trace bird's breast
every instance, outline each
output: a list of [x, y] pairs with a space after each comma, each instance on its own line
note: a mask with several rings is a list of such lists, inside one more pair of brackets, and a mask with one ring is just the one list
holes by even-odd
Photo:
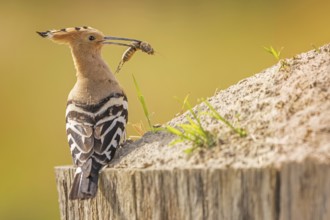
[[68, 100], [73, 100], [90, 105], [95, 105], [99, 104], [102, 100], [106, 99], [109, 95], [114, 94], [124, 94], [124, 93], [118, 82], [110, 80], [111, 79], [100, 80], [94, 81], [96, 80], [83, 79], [79, 79], [76, 83], [71, 91], [69, 95]]

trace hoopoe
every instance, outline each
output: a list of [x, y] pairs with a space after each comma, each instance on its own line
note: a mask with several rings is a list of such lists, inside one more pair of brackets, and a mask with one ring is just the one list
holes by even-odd
[[76, 70], [77, 81], [69, 94], [66, 111], [66, 130], [69, 144], [74, 163], [77, 167], [69, 198], [73, 200], [94, 198], [97, 192], [99, 172], [104, 167], [113, 159], [116, 149], [125, 136], [125, 128], [128, 118], [128, 103], [125, 93], [115, 77], [101, 57], [101, 49], [104, 44], [114, 44], [126, 46], [131, 46], [129, 45], [117, 42], [111, 42], [108, 40], [118, 40], [140, 42], [134, 39], [106, 36], [101, 32], [93, 28], [84, 26], [84, 27], [67, 28], [59, 30], [54, 30], [43, 32], [36, 32], [41, 36], [52, 40], [57, 43], [66, 44], [70, 47]]

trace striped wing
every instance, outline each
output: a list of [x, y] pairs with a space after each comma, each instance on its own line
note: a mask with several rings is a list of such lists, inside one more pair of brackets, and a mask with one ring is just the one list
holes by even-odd
[[84, 105], [80, 103], [68, 102], [66, 117], [66, 129], [71, 152], [75, 164], [79, 166], [85, 163], [91, 156], [99, 164], [103, 166], [110, 162], [114, 155], [117, 147], [125, 134], [125, 128], [127, 121], [127, 100], [125, 96], [121, 94], [114, 94], [103, 100], [98, 105]]
[[95, 140], [94, 149], [94, 154], [91, 156], [99, 163], [104, 165], [108, 163], [113, 157], [115, 153], [117, 147], [120, 143], [122, 139], [125, 135], [125, 128], [127, 121], [128, 117], [127, 106], [127, 101], [125, 97], [114, 99], [110, 99], [103, 109], [105, 111], [100, 110], [96, 115], [96, 123], [94, 127], [94, 142]]
[[93, 129], [94, 125], [92, 116], [90, 113], [83, 111], [78, 108], [76, 108], [71, 110], [66, 119], [66, 130], [69, 144], [71, 153], [75, 164], [79, 166], [86, 162], [90, 158], [94, 151], [93, 150], [95, 140], [93, 135], [94, 133]]

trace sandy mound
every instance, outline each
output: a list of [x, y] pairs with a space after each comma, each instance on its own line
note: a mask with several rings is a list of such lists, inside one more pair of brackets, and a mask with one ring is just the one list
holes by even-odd
[[[213, 148], [198, 150], [188, 156], [182, 151], [190, 146], [189, 142], [172, 146], [168, 145], [175, 137], [165, 132], [152, 133], [148, 132], [139, 140], [118, 149], [116, 157], [109, 166], [116, 168], [172, 168], [195, 167], [261, 167], [269, 165], [279, 165], [283, 162], [290, 161], [300, 161], [306, 158], [313, 158], [323, 162], [330, 162], [330, 44], [322, 47], [320, 51], [314, 50], [299, 55], [291, 59], [285, 59], [286, 66], [282, 67], [280, 63], [260, 73], [241, 81], [225, 90], [217, 92], [209, 101], [221, 115], [236, 125], [246, 129], [248, 133], [247, 137], [241, 138], [222, 123], [207, 117], [203, 118], [203, 122], [207, 129], [216, 132], [221, 144]], [[171, 120], [169, 124], [174, 125], [186, 122], [184, 114]], [[206, 105], [202, 104], [196, 107], [194, 111], [207, 111]]]

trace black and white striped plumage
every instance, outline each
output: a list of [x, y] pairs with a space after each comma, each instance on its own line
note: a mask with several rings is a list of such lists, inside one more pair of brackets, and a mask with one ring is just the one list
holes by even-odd
[[70, 99], [67, 104], [66, 117], [66, 130], [71, 152], [74, 162], [78, 167], [76, 171], [73, 185], [70, 194], [70, 199], [86, 199], [95, 197], [97, 190], [99, 171], [112, 160], [117, 147], [120, 143], [121, 139], [125, 136], [125, 127], [127, 122], [128, 116], [127, 110], [128, 106], [127, 99], [125, 95], [121, 93], [114, 93], [97, 103], [99, 104], [88, 105], [84, 103], [80, 103]]

